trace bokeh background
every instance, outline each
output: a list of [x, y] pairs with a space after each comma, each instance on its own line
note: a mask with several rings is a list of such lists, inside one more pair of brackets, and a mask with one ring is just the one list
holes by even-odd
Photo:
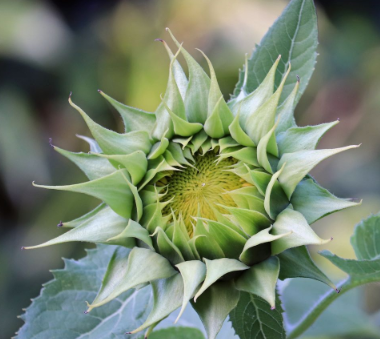
[[[155, 38], [169, 39], [164, 27], [170, 27], [175, 34], [205, 67], [205, 62], [194, 47], [202, 49], [214, 63], [222, 90], [227, 98], [233, 90], [245, 53], [249, 53], [286, 6], [286, 0], [221, 0], [215, 1], [193, 0], [60, 0], [0, 0], [0, 338], [10, 338], [23, 322], [16, 318], [39, 292], [41, 284], [51, 279], [49, 270], [63, 267], [62, 257], [81, 258], [90, 244], [67, 244], [28, 252], [19, 250], [21, 246], [37, 244], [62, 233], [56, 226], [60, 220], [69, 220], [83, 214], [98, 203], [94, 199], [71, 193], [49, 191], [31, 187], [32, 181], [47, 184], [66, 184], [84, 181], [85, 177], [77, 168], [50, 148], [49, 137], [56, 146], [73, 151], [87, 150], [87, 146], [76, 134], [89, 135], [84, 122], [67, 103], [68, 92], [73, 91], [73, 98], [93, 119], [109, 128], [121, 131], [121, 120], [97, 92], [98, 87], [119, 101], [150, 111], [155, 109], [166, 86], [169, 62], [164, 48]], [[373, 0], [317, 0], [320, 36], [319, 55], [314, 75], [296, 110], [296, 116], [300, 125], [316, 124], [340, 119], [340, 124], [327, 134], [320, 144], [321, 149], [363, 143], [360, 149], [343, 153], [319, 165], [313, 172], [318, 181], [340, 197], [363, 198], [363, 204], [359, 207], [327, 217], [313, 226], [322, 237], [333, 237], [334, 241], [325, 247], [344, 257], [353, 258], [354, 254], [349, 242], [355, 224], [368, 215], [380, 210], [380, 2]], [[379, 324], [380, 286], [373, 285], [361, 290], [347, 302], [335, 307], [336, 322], [357, 312]], [[343, 275], [316, 254], [317, 248], [311, 248], [319, 265], [337, 279]], [[303, 282], [293, 290], [296, 299], [308, 291]], [[368, 337], [360, 333], [350, 337], [363, 339]], [[348, 303], [353, 311], [347, 315]], [[379, 338], [374, 333], [367, 338]]]

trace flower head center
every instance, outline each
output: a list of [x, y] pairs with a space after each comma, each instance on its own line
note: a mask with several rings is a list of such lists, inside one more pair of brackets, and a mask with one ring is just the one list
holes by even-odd
[[222, 206], [236, 206], [235, 202], [228, 193], [247, 184], [244, 180], [229, 170], [237, 162], [234, 158], [219, 159], [217, 154], [213, 151], [210, 151], [205, 154], [195, 154], [194, 158], [195, 160], [193, 167], [188, 166], [180, 171], [176, 171], [166, 177], [167, 183], [167, 192], [163, 198], [163, 201], [170, 201], [163, 210], [163, 215], [170, 215], [173, 210], [174, 215], [178, 218], [182, 217], [186, 227], [190, 236], [192, 236], [195, 222], [194, 217], [200, 216], [207, 219], [217, 220], [216, 213], [228, 213]]

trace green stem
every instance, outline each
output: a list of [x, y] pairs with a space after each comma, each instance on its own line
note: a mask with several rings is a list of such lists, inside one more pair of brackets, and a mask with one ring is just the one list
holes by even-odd
[[351, 280], [350, 277], [338, 284], [339, 294], [335, 290], [331, 290], [324, 295], [320, 299], [312, 308], [309, 312], [304, 315], [301, 319], [292, 329], [289, 334], [287, 338], [290, 339], [294, 339], [298, 337], [306, 331], [317, 319], [324, 310], [336, 299], [341, 295], [350, 290], [358, 286], [368, 283], [370, 281], [362, 280]]

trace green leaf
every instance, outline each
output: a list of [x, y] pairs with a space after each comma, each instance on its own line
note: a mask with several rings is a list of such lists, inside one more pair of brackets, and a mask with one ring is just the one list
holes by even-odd
[[380, 256], [380, 213], [375, 215], [371, 215], [366, 219], [362, 220], [359, 224], [357, 224], [355, 229], [354, 234], [351, 238], [351, 243], [355, 251], [356, 256], [360, 260], [369, 260], [377, 258]]
[[335, 196], [326, 189], [320, 186], [312, 179], [307, 179], [300, 182], [297, 186], [291, 198], [291, 204], [293, 205], [294, 209], [302, 213], [308, 222], [310, 224], [327, 215], [346, 208], [360, 205], [362, 202], [356, 202], [351, 199], [342, 199]]
[[[149, 287], [134, 291], [130, 291], [121, 295], [117, 299], [85, 316], [83, 312], [85, 308], [85, 301], [93, 298], [96, 294], [106, 270], [109, 261], [118, 247], [100, 245], [96, 249], [88, 251], [88, 256], [78, 261], [65, 259], [65, 265], [64, 269], [52, 271], [54, 279], [45, 285], [41, 292], [40, 296], [36, 298], [21, 317], [26, 322], [18, 332], [17, 339], [45, 338], [86, 339], [125, 338], [125, 332], [131, 330], [135, 327], [140, 325], [151, 309], [149, 305], [151, 300], [151, 291]], [[129, 249], [123, 249], [126, 257], [128, 255]], [[130, 339], [136, 339], [140, 335], [133, 335]], [[127, 323], [121, 319], [128, 319]]]
[[96, 141], [97, 141], [104, 153], [109, 154], [129, 154], [139, 150], [141, 150], [146, 154], [151, 150], [151, 142], [149, 138], [149, 134], [145, 131], [135, 131], [123, 134], [120, 134], [105, 128], [96, 123], [79, 107], [72, 102], [69, 96], [69, 104], [78, 111], [86, 123]]
[[[207, 109], [205, 109], [208, 105], [208, 98], [210, 86], [210, 79], [203, 69], [189, 53], [182, 47], [181, 51], [185, 59], [188, 66], [189, 72], [189, 80], [186, 93], [185, 100], [184, 105], [185, 103], [186, 116], [189, 122], [198, 123], [204, 124], [207, 118]], [[177, 45], [180, 49], [180, 45], [171, 32], [167, 27], [167, 30], [170, 34], [173, 40]]]
[[[151, 326], [154, 326], [174, 311], [181, 306], [183, 298], [184, 291], [184, 287], [181, 275], [179, 274], [175, 274], [169, 278], [151, 282], [153, 290], [153, 308], [151, 312], [145, 322], [139, 327], [131, 332], [129, 333], [136, 333]], [[150, 265], [154, 265], [153, 261]]]
[[218, 259], [212, 260], [204, 259], [206, 266], [206, 277], [204, 282], [194, 298], [195, 303], [199, 297], [213, 284], [223, 276], [229, 273], [233, 272], [237, 272], [249, 269], [249, 267], [237, 260], [233, 259], [225, 258]]
[[84, 172], [87, 177], [91, 180], [97, 179], [108, 175], [116, 171], [116, 170], [110, 163], [107, 159], [102, 158], [95, 155], [81, 152], [80, 153], [76, 153], [64, 150], [59, 147], [53, 146], [54, 150], [61, 154], [70, 160], [74, 163]]
[[34, 184], [34, 186], [48, 189], [68, 191], [83, 193], [97, 198], [103, 201], [107, 204], [118, 214], [127, 219], [131, 217], [133, 206], [133, 195], [125, 178], [129, 176], [126, 170], [119, 170], [107, 176], [83, 183], [64, 186], [47, 186]]
[[150, 133], [153, 128], [154, 124], [156, 120], [156, 117], [154, 113], [148, 112], [135, 108], [128, 106], [117, 101], [109, 96], [103, 92], [99, 90], [99, 92], [118, 112], [122, 118], [125, 126], [125, 132], [138, 131], [145, 131]]
[[279, 214], [273, 226], [273, 234], [278, 235], [291, 232], [288, 236], [279, 239], [272, 242], [272, 254], [278, 254], [290, 248], [306, 245], [321, 245], [331, 241], [331, 239], [323, 240], [313, 231], [302, 214], [289, 208], [288, 208]]
[[[275, 84], [276, 89], [279, 85], [287, 67], [291, 62], [292, 66], [292, 70], [285, 84], [280, 103], [284, 101], [292, 91], [296, 81], [296, 74], [301, 78], [300, 89], [296, 101], [297, 102], [304, 91], [308, 83], [313, 72], [316, 60], [316, 50], [318, 42], [317, 17], [315, 7], [312, 0], [292, 0], [280, 17], [266, 34], [248, 62], [248, 67], [240, 72], [239, 81], [234, 92], [235, 98], [243, 90], [247, 93], [253, 92], [261, 83], [272, 66], [275, 59], [281, 54], [283, 62], [279, 63]], [[244, 77], [247, 71], [247, 78], [246, 85], [243, 89]]]
[[110, 262], [103, 280], [102, 285], [96, 297], [86, 312], [89, 312], [93, 309], [103, 305], [114, 299], [124, 292], [143, 284], [159, 279], [167, 278], [173, 276], [176, 272], [165, 258], [153, 251], [146, 249], [135, 247], [127, 257], [120, 246], [115, 252]]
[[270, 243], [278, 239], [289, 236], [291, 232], [284, 233], [277, 235], [273, 235], [269, 233], [273, 227], [271, 225], [270, 227], [261, 231], [254, 235], [247, 241], [241, 254], [238, 260], [240, 260], [248, 265], [252, 265], [266, 259], [270, 256], [270, 247], [265, 247], [261, 245], [265, 244]]
[[183, 99], [184, 100], [188, 84], [188, 80], [180, 64], [173, 53], [168, 45], [165, 41], [160, 39], [155, 39], [163, 43], [165, 48], [166, 49], [170, 59], [172, 62], [174, 59], [174, 63], [172, 64], [173, 72], [174, 77], [179, 90]]
[[147, 171], [148, 163], [145, 153], [141, 151], [137, 151], [126, 155], [109, 155], [97, 153], [94, 153], [94, 155], [108, 159], [118, 170], [122, 166], [126, 168], [131, 177], [133, 185], [137, 185], [141, 180]]
[[194, 308], [200, 317], [204, 325], [209, 339], [215, 339], [228, 315], [236, 306], [239, 300], [239, 292], [235, 289], [232, 280], [228, 281], [219, 281], [211, 286], [197, 301], [192, 303]]
[[[107, 206], [100, 210], [78, 226], [71, 229], [67, 232], [59, 236], [40, 245], [27, 247], [24, 249], [34, 249], [68, 242], [77, 241], [97, 243], [107, 243], [112, 238], [116, 236], [122, 232], [128, 223], [128, 220], [118, 215]], [[128, 247], [133, 247], [135, 242], [131, 239], [119, 239], [109, 242], [109, 244], [122, 245]]]
[[271, 257], [251, 267], [248, 271], [244, 272], [235, 282], [237, 289], [246, 292], [253, 294], [262, 298], [267, 301], [270, 305], [272, 310], [275, 308], [276, 286], [279, 274], [280, 266], [279, 259], [276, 257]]
[[350, 275], [351, 280], [366, 281], [367, 283], [371, 282], [380, 281], [380, 259], [364, 260], [344, 259], [336, 255], [331, 253], [330, 251], [325, 250], [318, 252], [336, 266], [345, 272]]
[[117, 235], [112, 238], [111, 237], [108, 241], [112, 243], [119, 242], [121, 241], [124, 242], [131, 238], [140, 240], [148, 246], [153, 250], [154, 250], [153, 243], [148, 231], [143, 227], [139, 224], [131, 219], [130, 219], [127, 226], [124, 230]]
[[[154, 331], [149, 337], [149, 339], [164, 339], [162, 338], [169, 339], [205, 339], [201, 331], [197, 329], [189, 327], [170, 327], [172, 328], [161, 329], [163, 330]], [[144, 339], [144, 335], [138, 338], [140, 339]]]
[[263, 299], [250, 293], [240, 293], [240, 299], [235, 309], [230, 314], [230, 320], [237, 335], [242, 339], [268, 339], [272, 338], [279, 339], [285, 339], [286, 335], [283, 323], [282, 312], [283, 312], [280, 301], [277, 297], [276, 304], [276, 309], [272, 310], [269, 304]]
[[358, 253], [359, 260], [349, 259], [344, 259], [327, 251], [318, 252], [333, 264], [343, 271], [348, 274], [348, 278], [338, 285], [340, 289], [340, 293], [328, 292], [311, 308], [293, 328], [289, 335], [289, 339], [297, 338], [309, 328], [329, 305], [341, 295], [350, 290], [358, 286], [366, 284], [380, 281], [380, 258], [377, 254], [377, 250], [374, 250], [379, 246], [375, 242], [378, 231], [378, 225], [379, 215], [371, 216], [356, 226], [355, 232], [351, 239], [352, 244], [354, 244], [355, 252]]
[[326, 132], [334, 126], [340, 122], [335, 120], [334, 122], [321, 124], [320, 125], [301, 127], [294, 127], [290, 128], [285, 132], [278, 135], [277, 142], [280, 150], [280, 154], [291, 153], [304, 150], [314, 150], [316, 147], [319, 141]]
[[316, 265], [313, 261], [309, 253], [309, 252], [305, 246], [299, 246], [301, 247], [292, 248], [285, 251], [277, 255], [280, 261], [280, 272], [279, 279], [284, 280], [290, 278], [307, 278], [315, 280], [320, 281], [331, 287], [336, 291], [336, 287], [331, 281]]
[[176, 265], [182, 277], [184, 285], [184, 292], [182, 306], [181, 310], [175, 322], [177, 322], [183, 313], [187, 305], [190, 300], [195, 294], [200, 285], [204, 280], [206, 276], [206, 267], [204, 263], [198, 260], [194, 260], [188, 261]]
[[[336, 301], [330, 305], [310, 328], [300, 337], [305, 338], [343, 339], [341, 338], [380, 339], [379, 327], [376, 323], [376, 317], [369, 315], [363, 308], [363, 290], [358, 288], [338, 297]], [[290, 283], [285, 285], [281, 298], [287, 319], [289, 323], [289, 329], [299, 319], [328, 292], [328, 287], [311, 280], [299, 279], [292, 279]]]
[[278, 169], [280, 169], [285, 162], [286, 165], [279, 178], [279, 180], [289, 200], [290, 199], [296, 187], [301, 180], [319, 163], [323, 160], [329, 157], [339, 153], [350, 149], [360, 147], [355, 145], [333, 149], [311, 150], [307, 150], [284, 154], [278, 164]]

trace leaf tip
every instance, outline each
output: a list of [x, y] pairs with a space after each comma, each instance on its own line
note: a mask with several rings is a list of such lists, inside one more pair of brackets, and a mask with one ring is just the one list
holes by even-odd
[[52, 138], [49, 138], [49, 144], [54, 150], [54, 146], [52, 142]]

